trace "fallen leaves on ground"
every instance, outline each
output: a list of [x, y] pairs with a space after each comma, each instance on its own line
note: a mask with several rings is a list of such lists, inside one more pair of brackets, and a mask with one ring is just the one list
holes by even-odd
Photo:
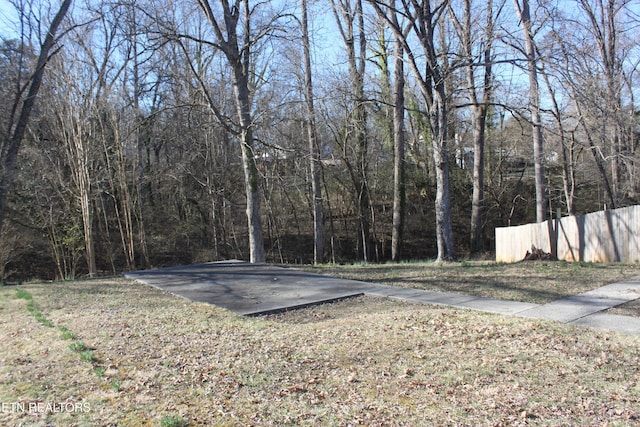
[[[90, 412], [40, 414], [1, 412], [1, 425], [157, 425], [164, 416], [179, 416], [191, 425], [281, 426], [286, 425], [384, 426], [407, 425], [626, 425], [640, 422], [640, 338], [541, 321], [404, 303], [380, 298], [357, 298], [261, 318], [246, 318], [206, 304], [192, 303], [135, 282], [120, 279], [25, 285], [55, 328], [42, 326], [26, 311], [25, 301], [16, 299], [14, 288], [0, 288], [0, 402], [88, 402]], [[82, 362], [61, 337], [58, 327], [63, 326], [95, 352], [96, 363]]]

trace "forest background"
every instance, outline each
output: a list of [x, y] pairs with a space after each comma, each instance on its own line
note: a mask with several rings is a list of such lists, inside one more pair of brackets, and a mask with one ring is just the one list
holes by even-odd
[[638, 86], [640, 6], [631, 0], [330, 0], [77, 1], [3, 0], [0, 48], [0, 280], [71, 278], [81, 275], [113, 274], [133, 269], [235, 258], [283, 263], [353, 262], [491, 256], [495, 228], [635, 204], [640, 199]]

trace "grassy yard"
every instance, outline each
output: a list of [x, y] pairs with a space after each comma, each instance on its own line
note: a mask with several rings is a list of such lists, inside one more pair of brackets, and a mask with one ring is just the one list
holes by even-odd
[[610, 264], [547, 262], [524, 262], [508, 264], [498, 264], [491, 262], [467, 262], [439, 264], [433, 262], [377, 265], [373, 264], [334, 266], [305, 267], [305, 270], [323, 274], [364, 281], [370, 281], [397, 286], [465, 294], [508, 300], [543, 304], [565, 297], [588, 291], [610, 283], [640, 275], [640, 264]]
[[[640, 425], [640, 337], [540, 321], [373, 298], [358, 298], [262, 318], [246, 318], [209, 305], [189, 302], [144, 285], [122, 279], [103, 279], [71, 282], [0, 287], [0, 425], [7, 426], [178, 426], [315, 425], [319, 426], [452, 425]], [[427, 264], [327, 267], [317, 271], [365, 280], [536, 302], [543, 302], [640, 274], [640, 266], [601, 266], [540, 263], [515, 267], [468, 263], [443, 266]]]

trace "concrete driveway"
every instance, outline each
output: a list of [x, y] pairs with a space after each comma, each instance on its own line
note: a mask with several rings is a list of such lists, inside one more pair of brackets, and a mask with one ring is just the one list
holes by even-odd
[[362, 295], [371, 285], [366, 283], [318, 275], [293, 269], [264, 264], [253, 264], [241, 261], [223, 261], [126, 273], [125, 277], [145, 283], [190, 300], [209, 303], [246, 315], [255, 315], [271, 313]]
[[245, 315], [262, 315], [363, 295], [386, 297], [419, 303], [441, 305], [532, 318], [551, 320], [583, 326], [599, 328], [633, 334], [640, 334], [640, 318], [607, 314], [606, 309], [640, 298], [640, 277], [604, 286], [594, 290], [541, 305], [515, 301], [509, 301], [443, 292], [405, 288], [354, 281], [310, 273], [290, 268], [264, 264], [253, 264], [241, 261], [223, 261], [126, 273], [125, 277], [145, 283], [189, 300], [209, 303]]

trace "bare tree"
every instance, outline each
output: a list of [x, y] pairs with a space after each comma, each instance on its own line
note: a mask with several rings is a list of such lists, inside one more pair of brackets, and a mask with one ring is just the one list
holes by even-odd
[[308, 139], [310, 170], [312, 192], [314, 243], [314, 263], [318, 264], [323, 262], [324, 243], [323, 232], [323, 211], [322, 190], [320, 181], [321, 175], [321, 166], [320, 149], [317, 135], [311, 63], [311, 52], [308, 25], [308, 13], [307, 0], [301, 0], [301, 18], [304, 70], [304, 93], [306, 109], [306, 123]]
[[579, 0], [578, 4], [586, 16], [586, 26], [589, 36], [593, 39], [596, 50], [599, 55], [599, 66], [604, 77], [602, 98], [597, 101], [600, 105], [604, 100], [604, 108], [600, 107], [607, 113], [601, 118], [609, 127], [609, 150], [611, 162], [611, 182], [613, 197], [612, 209], [620, 204], [623, 178], [622, 163], [622, 156], [631, 150], [626, 140], [624, 131], [626, 118], [622, 104], [622, 91], [624, 84], [624, 79], [622, 67], [624, 53], [620, 51], [620, 41], [621, 31], [618, 16], [627, 4], [632, 3], [628, 0], [601, 0], [593, 1]]
[[215, 40], [212, 44], [223, 53], [230, 67], [238, 120], [238, 136], [241, 143], [247, 207], [246, 212], [248, 221], [249, 237], [250, 261], [254, 263], [265, 262], [265, 254], [261, 218], [259, 180], [259, 175], [255, 159], [253, 129], [254, 125], [251, 112], [251, 92], [250, 85], [252, 69], [252, 48], [258, 38], [266, 36], [265, 31], [253, 36], [251, 27], [252, 13], [248, 0], [235, 0], [233, 5], [226, 0], [219, 1], [222, 12], [222, 18], [218, 17], [214, 12], [209, 0], [198, 0], [198, 4], [214, 31]]
[[[452, 227], [449, 168], [449, 159], [447, 133], [448, 107], [445, 78], [440, 56], [437, 51], [435, 38], [438, 24], [447, 9], [448, 1], [434, 3], [430, 0], [417, 1], [419, 0], [403, 1], [400, 10], [393, 1], [368, 0], [380, 17], [386, 20], [396, 37], [400, 39], [407, 54], [409, 65], [412, 70], [426, 105], [433, 150], [433, 155], [436, 177], [436, 197], [435, 204], [436, 226], [436, 235], [438, 251], [438, 261], [448, 261], [456, 258]], [[408, 22], [409, 29], [417, 38], [424, 57], [424, 64], [419, 63], [419, 55], [409, 41], [409, 34], [400, 27], [397, 20], [390, 19], [391, 14], [401, 14]]]
[[[540, 69], [549, 97], [551, 104], [551, 111], [556, 127], [556, 132], [559, 139], [562, 152], [562, 167], [563, 189], [568, 215], [575, 215], [576, 211], [575, 207], [576, 189], [576, 160], [577, 156], [581, 151], [575, 141], [575, 131], [571, 132], [566, 129], [567, 125], [558, 97], [556, 88], [552, 85], [550, 72], [547, 68], [547, 60], [541, 58], [540, 63]], [[557, 37], [553, 37], [555, 42]], [[542, 56], [538, 55], [539, 59]]]
[[[131, 213], [131, 200], [127, 197], [126, 178], [122, 165], [124, 150], [112, 109], [113, 91], [127, 62], [116, 61], [116, 49], [118, 37], [118, 30], [110, 15], [103, 10], [98, 12], [91, 24], [78, 27], [73, 31], [69, 46], [63, 52], [65, 56], [58, 59], [53, 70], [52, 83], [57, 87], [65, 87], [66, 96], [52, 98], [48, 105], [51, 122], [50, 133], [63, 145], [71, 178], [71, 184], [68, 191], [76, 202], [80, 212], [88, 275], [93, 276], [97, 274], [95, 224], [96, 216], [97, 172], [101, 150], [104, 154], [110, 193], [122, 193], [122, 200], [114, 200], [115, 210], [123, 245], [123, 252], [129, 260], [130, 254], [129, 244], [133, 244]], [[115, 151], [120, 157], [118, 171], [113, 175], [110, 160], [110, 151]]]
[[[133, 111], [131, 123], [132, 128], [127, 134], [133, 137], [137, 151], [135, 162], [134, 190], [130, 190], [122, 181], [125, 174], [122, 166], [126, 159], [125, 150], [119, 151], [121, 176], [119, 180], [122, 187], [124, 197], [130, 200], [125, 212], [127, 236], [125, 240], [127, 257], [129, 268], [134, 269], [136, 265], [135, 255], [136, 243], [140, 253], [140, 264], [147, 267], [150, 265], [148, 251], [143, 207], [144, 203], [143, 179], [144, 171], [143, 163], [144, 147], [142, 140], [142, 131], [144, 116], [141, 101], [143, 97], [145, 79], [143, 75], [142, 65], [150, 55], [142, 46], [145, 40], [140, 40], [140, 35], [144, 30], [139, 11], [134, 2], [127, 4], [123, 2], [125, 13], [124, 31], [126, 38], [125, 50], [126, 58], [130, 58], [131, 70], [125, 69], [125, 75], [123, 79], [123, 90], [127, 91], [128, 85], [132, 86], [130, 93], [131, 105]], [[134, 222], [137, 227], [137, 241], [134, 242], [133, 230]]]
[[[61, 24], [71, 5], [72, 0], [63, 0], [48, 28], [40, 49], [33, 73], [28, 80], [26, 85], [17, 88], [13, 102], [12, 112], [17, 114], [15, 121], [10, 119], [7, 129], [3, 131], [3, 140], [0, 146], [0, 233], [3, 227], [8, 195], [15, 178], [15, 171], [19, 149], [24, 137], [35, 102], [42, 83], [45, 67], [50, 59], [51, 52], [57, 42], [56, 35]], [[26, 97], [21, 96], [26, 92]]]
[[[485, 148], [485, 135], [487, 116], [492, 100], [492, 67], [493, 63], [492, 48], [495, 36], [494, 32], [493, 1], [487, 0], [486, 7], [481, 9], [486, 12], [484, 31], [479, 54], [474, 53], [474, 26], [472, 22], [472, 0], [463, 0], [463, 16], [460, 20], [451, 8], [451, 15], [458, 33], [463, 53], [464, 68], [466, 73], [466, 92], [470, 103], [473, 139], [473, 182], [470, 247], [472, 252], [479, 252], [483, 249], [482, 244], [484, 198]], [[481, 85], [476, 80], [476, 68], [482, 68]]]
[[368, 182], [368, 149], [367, 116], [364, 81], [365, 77], [367, 44], [362, 4], [362, 0], [331, 0], [334, 16], [343, 42], [346, 48], [351, 94], [354, 104], [350, 115], [346, 138], [343, 151], [346, 151], [348, 140], [353, 140], [353, 148], [354, 158], [352, 162], [345, 154], [344, 159], [349, 170], [350, 176], [355, 188], [356, 205], [358, 222], [358, 233], [359, 251], [364, 261], [368, 261], [370, 257], [371, 243], [371, 217], [370, 192]]
[[[625, 91], [627, 73], [633, 74], [638, 67], [637, 54], [632, 46], [637, 43], [629, 35], [629, 30], [637, 20], [630, 8], [631, 2], [624, 0], [600, 1], [588, 1], [577, 0], [572, 14], [557, 11], [552, 34], [553, 54], [545, 58], [544, 64], [560, 77], [562, 88], [570, 99], [574, 114], [568, 123], [558, 122], [557, 128], [574, 128], [564, 147], [563, 156], [570, 162], [571, 149], [583, 146], [591, 152], [600, 176], [599, 188], [604, 189], [605, 206], [614, 208], [625, 202], [625, 195], [633, 194], [634, 132], [636, 121], [629, 113], [635, 109], [633, 102], [633, 90]], [[565, 182], [571, 185], [572, 179], [570, 170], [565, 176]], [[571, 187], [565, 184], [565, 193], [572, 194]]]
[[540, 92], [539, 87], [535, 44], [531, 17], [529, 0], [513, 0], [516, 11], [522, 28], [525, 47], [524, 51], [526, 58], [529, 81], [529, 100], [532, 130], [533, 150], [535, 177], [536, 201], [536, 222], [544, 222], [546, 218], [546, 197], [544, 167], [544, 154], [542, 130], [540, 102]]
[[[394, 40], [394, 64], [393, 87], [393, 136], [394, 158], [393, 212], [392, 223], [392, 260], [396, 262], [400, 261], [402, 257], [403, 238], [404, 230], [404, 221], [406, 206], [405, 157], [405, 99], [404, 95], [405, 85], [404, 62], [404, 47], [402, 39], [396, 36]], [[396, 14], [392, 14], [390, 17], [395, 26], [399, 27]]]

